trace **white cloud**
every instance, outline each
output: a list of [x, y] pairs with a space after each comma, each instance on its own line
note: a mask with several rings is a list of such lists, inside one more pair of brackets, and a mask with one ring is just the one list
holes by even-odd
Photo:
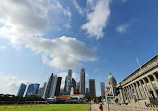
[[6, 48], [5, 46], [0, 46], [1, 51], [2, 50]]
[[129, 27], [129, 25], [127, 24], [123, 24], [116, 27], [117, 32], [121, 33], [125, 33]]
[[72, 0], [73, 2], [73, 4], [79, 13], [79, 14], [83, 15], [83, 11], [76, 1], [77, 0]]
[[23, 83], [27, 84], [27, 81], [23, 80], [21, 80], [18, 78], [14, 76], [10, 75], [0, 72], [0, 86], [1, 90], [0, 88], [0, 94], [3, 94], [1, 93], [6, 94], [12, 94], [16, 95], [18, 91], [20, 84]]
[[55, 39], [50, 39], [42, 38], [45, 33], [50, 27], [51, 26], [49, 25], [54, 26], [55, 23], [59, 21], [60, 23], [60, 18], [64, 19], [62, 15], [69, 17], [71, 17], [71, 13], [70, 13], [69, 9], [64, 9], [60, 3], [56, 1], [52, 2], [48, 0], [35, 0], [37, 1], [28, 0], [24, 1], [20, 0], [10, 0], [4, 1], [2, 0], [0, 6], [0, 23], [4, 25], [0, 28], [0, 36], [3, 37], [1, 36], [8, 38], [14, 47], [24, 46], [31, 49], [38, 54], [41, 54], [44, 62], [56, 68], [74, 68], [80, 65], [81, 65], [80, 61], [92, 61], [96, 59], [93, 53], [93, 49], [91, 49], [87, 48], [85, 44], [83, 42], [76, 40], [78, 39], [63, 36]]
[[[64, 88], [65, 83], [65, 79], [68, 74], [68, 72], [62, 72], [56, 75], [59, 77], [62, 77], [61, 88]], [[75, 80], [77, 83], [79, 81], [79, 77], [75, 72], [71, 74], [73, 75], [72, 76]]]
[[110, 1], [112, 0], [99, 0], [96, 4], [95, 6], [94, 3], [95, 5], [94, 1], [95, 2], [94, 0], [89, 0], [86, 2], [90, 4], [87, 5], [90, 6], [92, 10], [88, 13], [87, 12], [87, 17], [88, 23], [84, 24], [83, 26], [82, 24], [82, 29], [86, 30], [89, 35], [91, 36], [95, 36], [97, 40], [103, 37], [103, 27], [104, 29], [107, 25], [110, 14], [110, 7], [109, 9]]

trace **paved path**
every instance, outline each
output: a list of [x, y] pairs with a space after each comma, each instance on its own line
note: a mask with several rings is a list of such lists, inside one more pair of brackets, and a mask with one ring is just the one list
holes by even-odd
[[[99, 106], [99, 104], [92, 104], [91, 106], [92, 110], [90, 111], [100, 111]], [[103, 111], [107, 111], [106, 106], [105, 108], [105, 104], [103, 107]], [[115, 111], [111, 109], [110, 111]], [[118, 110], [117, 109], [117, 111], [118, 111]]]
[[[109, 107], [110, 111], [146, 111], [143, 109], [137, 109], [133, 107], [131, 107], [124, 105], [126, 106], [120, 105], [110, 104]], [[100, 111], [99, 106], [99, 104], [92, 104], [91, 107], [91, 111]], [[103, 106], [103, 111], [107, 111], [106, 105]], [[158, 110], [154, 110], [157, 111], [158, 111]]]

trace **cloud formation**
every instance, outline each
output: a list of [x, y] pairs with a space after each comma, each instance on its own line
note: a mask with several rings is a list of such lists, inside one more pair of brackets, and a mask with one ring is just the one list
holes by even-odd
[[129, 25], [127, 24], [123, 24], [116, 27], [117, 32], [121, 33], [125, 33], [129, 27]]
[[[56, 68], [61, 68], [59, 69], [68, 68], [74, 68], [81, 65], [80, 61], [92, 61], [96, 59], [94, 55], [93, 50], [86, 47], [86, 45], [82, 42], [77, 40], [77, 39], [64, 36], [54, 39], [49, 39], [43, 38], [43, 37], [45, 33], [50, 27], [51, 26], [53, 27], [57, 20], [59, 15], [68, 16], [66, 17], [71, 17], [71, 14], [69, 10], [64, 9], [60, 3], [56, 1], [52, 3], [48, 0], [38, 0], [34, 1], [30, 0], [22, 1], [24, 0], [9, 0], [5, 1], [2, 1], [0, 5], [0, 23], [4, 25], [0, 28], [0, 36], [3, 37], [1, 36], [8, 38], [12, 44], [15, 48], [19, 48], [19, 46], [24, 46], [31, 49], [35, 52], [42, 55], [42, 58], [44, 62]], [[55, 17], [52, 15], [56, 15]]]
[[18, 91], [20, 84], [23, 83], [27, 84], [28, 82], [24, 80], [20, 80], [20, 79], [14, 76], [13, 76], [0, 72], [0, 78], [1, 76], [0, 81], [0, 85], [1, 91], [0, 89], [0, 94], [12, 94], [16, 95]]
[[[86, 31], [90, 36], [91, 37], [96, 37], [97, 40], [103, 37], [104, 33], [103, 35], [103, 27], [104, 29], [107, 25], [110, 14], [110, 7], [109, 9], [110, 1], [112, 0], [100, 0], [96, 2], [95, 0], [88, 0], [87, 2], [87, 6], [90, 7], [91, 10], [87, 13], [87, 21], [88, 21], [87, 23], [82, 25], [82, 29], [85, 30], [86, 30]], [[89, 9], [88, 7], [87, 9]]]
[[83, 15], [83, 11], [76, 1], [77, 0], [72, 0], [73, 2], [74, 7], [76, 8], [79, 14]]

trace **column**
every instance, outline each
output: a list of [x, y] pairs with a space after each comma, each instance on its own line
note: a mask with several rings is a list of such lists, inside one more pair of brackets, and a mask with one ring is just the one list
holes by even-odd
[[122, 99], [123, 100], [121, 100], [123, 104], [125, 101], [123, 94], [123, 92], [121, 88], [120, 91], [120, 95]]
[[146, 83], [144, 78], [142, 79], [143, 81], [146, 89], [146, 93], [148, 98], [151, 97], [150, 94], [149, 90]]
[[139, 87], [137, 82], [135, 82], [137, 91], [139, 96], [139, 99], [143, 98], [142, 97]]
[[128, 103], [129, 101], [129, 97], [127, 87], [125, 87], [125, 90]]
[[142, 94], [142, 98], [147, 98], [146, 92], [145, 91], [140, 80], [137, 82], [139, 82]]
[[136, 95], [136, 99], [140, 98], [138, 96], [138, 95], [137, 91], [135, 87], [134, 83], [132, 84]]
[[158, 80], [155, 74], [152, 74], [153, 77], [155, 81], [157, 88], [158, 86]]
[[155, 97], [156, 99], [158, 96], [155, 90], [149, 77], [147, 77], [147, 78], [152, 89]]
[[131, 94], [131, 89], [130, 85], [128, 86], [129, 90], [129, 95], [131, 99], [133, 99], [132, 92]]

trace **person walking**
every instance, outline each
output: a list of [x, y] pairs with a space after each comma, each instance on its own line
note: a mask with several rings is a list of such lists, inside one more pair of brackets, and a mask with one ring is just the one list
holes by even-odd
[[103, 111], [103, 103], [101, 102], [100, 101], [99, 106], [100, 111]]

